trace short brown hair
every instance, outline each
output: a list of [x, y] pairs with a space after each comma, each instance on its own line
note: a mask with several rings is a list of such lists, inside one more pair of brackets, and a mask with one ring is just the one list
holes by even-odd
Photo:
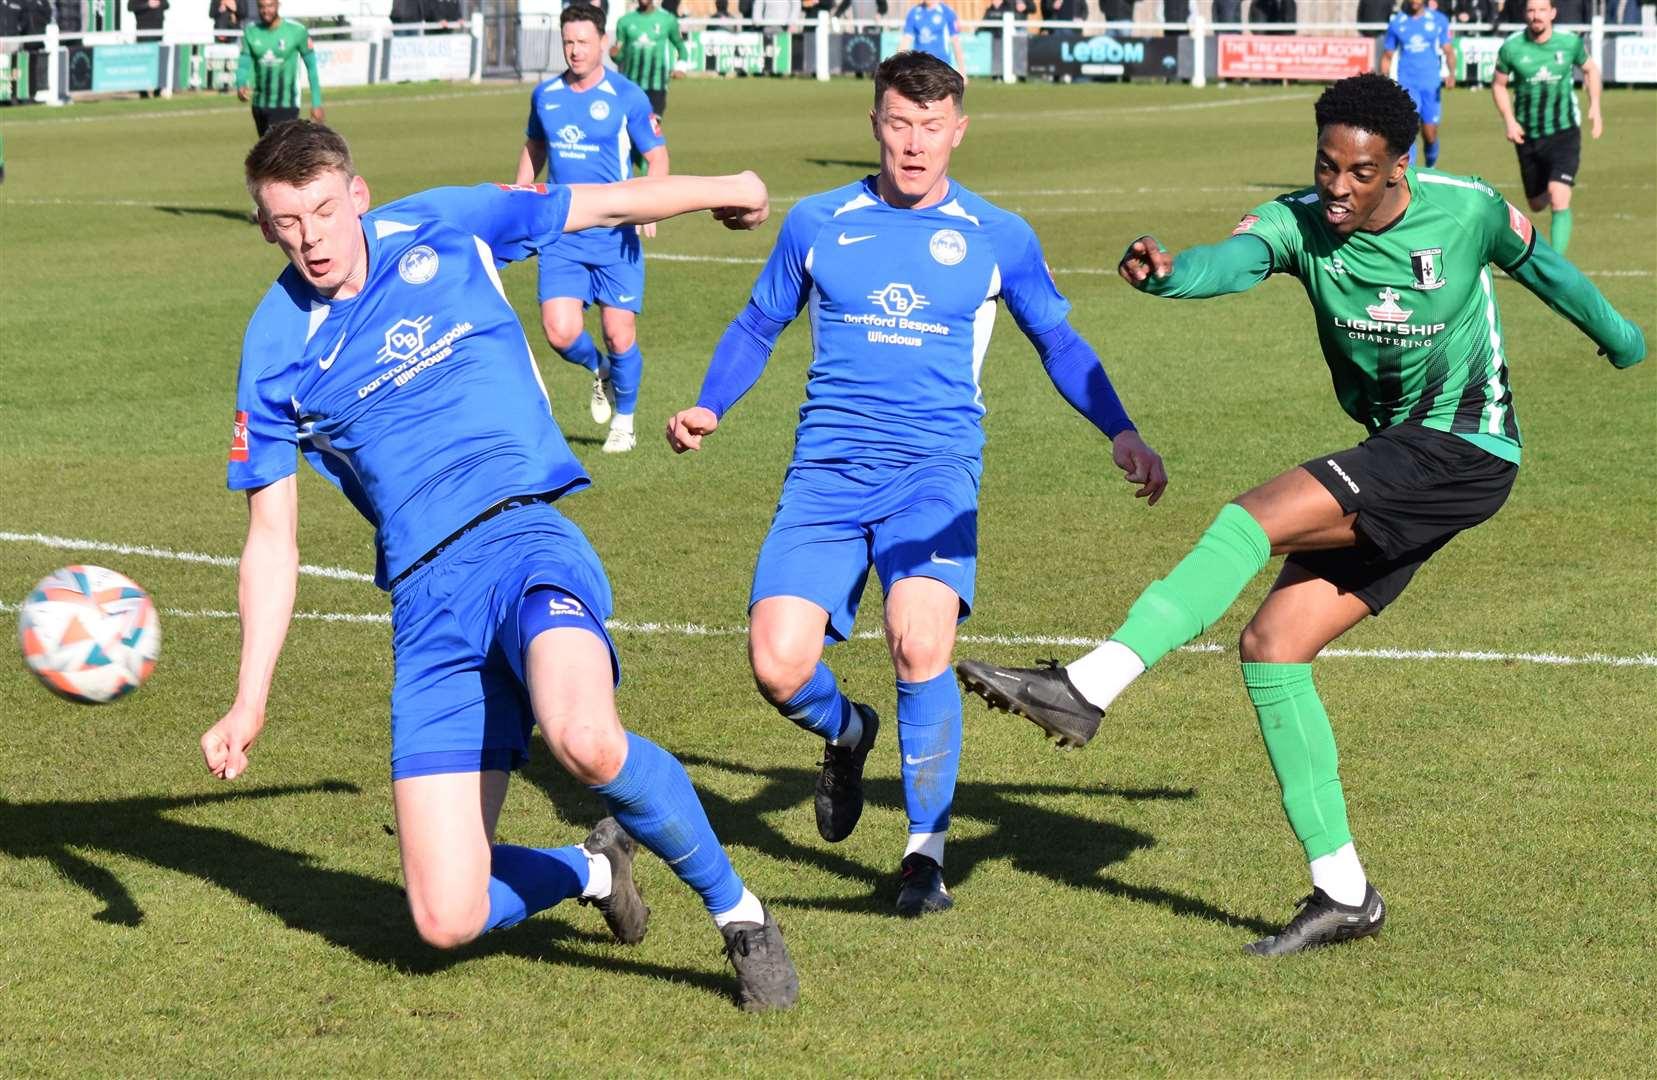
[[564, 8], [560, 18], [560, 28], [575, 22], [584, 21], [592, 24], [601, 38], [606, 32], [606, 20], [604, 12], [595, 5], [584, 3], [574, 3]]
[[299, 187], [309, 183], [328, 170], [342, 171], [348, 178], [356, 175], [349, 148], [343, 137], [326, 125], [303, 119], [283, 122], [270, 129], [251, 149], [244, 161], [246, 183], [250, 192], [256, 192], [261, 185], [274, 182]]
[[879, 65], [874, 82], [875, 106], [878, 110], [888, 89], [917, 104], [924, 105], [950, 97], [959, 111], [963, 107], [965, 86], [963, 77], [947, 63], [928, 53], [910, 50], [894, 54]]

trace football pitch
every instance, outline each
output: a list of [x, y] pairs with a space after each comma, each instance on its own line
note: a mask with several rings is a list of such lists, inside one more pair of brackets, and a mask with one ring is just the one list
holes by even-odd
[[[203, 771], [196, 740], [232, 701], [239, 644], [234, 567], [247, 515], [223, 478], [242, 329], [282, 261], [247, 221], [239, 164], [253, 134], [247, 110], [222, 97], [2, 112], [8, 177], [0, 194], [0, 592], [8, 620], [33, 582], [66, 562], [106, 564], [139, 580], [162, 607], [162, 659], [149, 686], [112, 707], [82, 708], [52, 698], [14, 660], [0, 680], [0, 1075], [1069, 1075], [1650, 1074], [1657, 993], [1657, 360], [1621, 373], [1525, 289], [1497, 275], [1526, 463], [1506, 509], [1442, 551], [1386, 614], [1355, 628], [1315, 670], [1336, 731], [1357, 847], [1392, 911], [1381, 936], [1335, 949], [1264, 962], [1240, 947], [1281, 924], [1309, 886], [1237, 669], [1236, 636], [1273, 576], [1263, 573], [1219, 625], [1129, 690], [1084, 751], [1052, 751], [1027, 721], [970, 705], [947, 873], [957, 908], [915, 923], [892, 915], [904, 825], [893, 724], [869, 762], [869, 806], [855, 836], [831, 847], [816, 836], [810, 793], [820, 746], [760, 701], [747, 670], [743, 632], [750, 571], [790, 454], [810, 336], [791, 327], [763, 378], [698, 454], [675, 459], [659, 434], [667, 415], [693, 402], [712, 346], [746, 294], [791, 201], [874, 170], [867, 82], [677, 82], [666, 129], [676, 172], [759, 171], [771, 187], [774, 218], [756, 234], [729, 234], [707, 219], [674, 220], [651, 242], [637, 451], [608, 456], [586, 410], [587, 378], [551, 353], [537, 325], [533, 263], [502, 273], [540, 361], [559, 421], [596, 484], [559, 504], [595, 541], [616, 591], [623, 721], [683, 758], [739, 871], [777, 913], [801, 977], [797, 1010], [753, 1018], [728, 1003], [734, 982], [700, 901], [652, 856], [637, 871], [654, 919], [642, 946], [614, 945], [595, 912], [570, 903], [450, 954], [417, 939], [402, 898], [386, 759], [391, 661], [386, 597], [371, 586], [371, 530], [323, 480], [302, 469], [299, 606], [249, 773], [227, 785]], [[1182, 305], [1134, 294], [1112, 272], [1125, 243], [1151, 230], [1173, 249], [1221, 238], [1248, 208], [1311, 181], [1315, 87], [973, 86], [954, 176], [1034, 224], [1057, 280], [1172, 483], [1157, 508], [1133, 500], [1100, 435], [1062, 402], [1005, 312], [983, 371], [987, 440], [977, 604], [957, 654], [1021, 663], [1074, 656], [1113, 630], [1138, 592], [1182, 557], [1225, 500], [1299, 462], [1362, 437], [1336, 406], [1301, 287], [1275, 279], [1242, 296]], [[329, 105], [379, 203], [431, 186], [512, 179], [530, 86], [342, 90]], [[1657, 93], [1609, 90], [1604, 139], [1585, 142], [1570, 258], [1657, 342]], [[577, 842], [604, 811], [541, 747], [507, 799], [500, 839], [539, 847]], [[1442, 168], [1481, 176], [1519, 202], [1517, 166], [1486, 92], [1447, 95]], [[851, 696], [894, 712], [874, 587], [853, 640], [827, 655]]]

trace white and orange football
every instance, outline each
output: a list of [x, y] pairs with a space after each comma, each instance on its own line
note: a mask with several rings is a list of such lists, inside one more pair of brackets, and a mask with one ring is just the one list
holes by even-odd
[[97, 566], [77, 565], [62, 568], [41, 581], [20, 606], [19, 633], [25, 662], [41, 682], [58, 695], [80, 703], [97, 704], [112, 702], [140, 686], [151, 674], [159, 654], [161, 635], [156, 609], [149, 595], [133, 581], [117, 572]]

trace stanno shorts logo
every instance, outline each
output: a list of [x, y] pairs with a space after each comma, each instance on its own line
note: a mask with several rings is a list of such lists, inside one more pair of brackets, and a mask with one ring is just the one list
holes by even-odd
[[232, 439], [229, 450], [228, 458], [229, 462], [247, 462], [249, 458], [248, 427], [248, 413], [244, 411], [235, 411], [233, 419]]
[[589, 107], [589, 115], [596, 121], [604, 121], [610, 114], [610, 106], [605, 100], [594, 100]]
[[932, 257], [939, 263], [946, 266], [952, 266], [959, 263], [965, 258], [967, 251], [966, 241], [960, 232], [953, 229], [943, 229], [934, 233], [930, 240], [929, 247]]
[[1410, 251], [1414, 290], [1429, 291], [1443, 287], [1447, 282], [1440, 275], [1438, 259], [1443, 255], [1443, 248], [1434, 248]]
[[398, 271], [401, 278], [406, 282], [413, 285], [420, 285], [432, 279], [438, 271], [439, 258], [434, 249], [426, 245], [419, 245], [406, 252], [398, 262]]

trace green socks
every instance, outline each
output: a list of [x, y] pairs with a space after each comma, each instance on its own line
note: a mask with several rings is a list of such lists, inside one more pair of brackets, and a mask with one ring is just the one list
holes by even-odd
[[1262, 528], [1245, 509], [1235, 504], [1227, 504], [1191, 551], [1165, 578], [1152, 582], [1130, 608], [1127, 620], [1111, 638], [1130, 648], [1149, 668], [1173, 649], [1188, 643], [1217, 621], [1270, 558], [1270, 541]]
[[1270, 759], [1282, 791], [1282, 801], [1289, 823], [1303, 846], [1309, 862], [1333, 853], [1352, 841], [1338, 769], [1338, 755], [1331, 726], [1313, 683], [1310, 664], [1243, 663], [1241, 667], [1247, 691], [1254, 705]]
[[1572, 210], [1566, 209], [1553, 211], [1551, 221], [1550, 244], [1559, 255], [1565, 255], [1571, 237], [1572, 223]]

